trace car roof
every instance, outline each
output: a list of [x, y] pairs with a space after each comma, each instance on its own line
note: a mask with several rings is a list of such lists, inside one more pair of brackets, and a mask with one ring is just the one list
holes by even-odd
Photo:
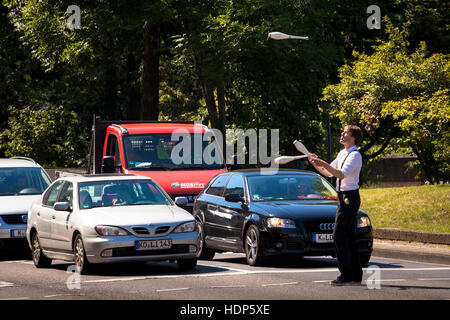
[[133, 180], [152, 180], [150, 177], [142, 176], [131, 174], [98, 174], [94, 175], [79, 175], [65, 176], [58, 179], [59, 180], [64, 180], [71, 181], [79, 183], [86, 182], [95, 182], [108, 181]]
[[311, 171], [305, 170], [291, 169], [287, 169], [283, 168], [270, 170], [272, 168], [253, 168], [251, 169], [243, 169], [230, 171], [227, 173], [239, 173], [245, 176], [253, 176], [268, 175], [266, 176], [273, 175], [293, 174], [304, 175], [317, 175], [317, 173]]
[[11, 158], [0, 158], [0, 168], [7, 168], [18, 167], [16, 168], [23, 167], [36, 167], [41, 168], [41, 166], [36, 162], [33, 159], [25, 157], [13, 157]]

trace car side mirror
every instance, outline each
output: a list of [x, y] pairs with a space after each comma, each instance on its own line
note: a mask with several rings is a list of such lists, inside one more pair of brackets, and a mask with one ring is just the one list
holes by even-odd
[[114, 173], [115, 171], [115, 161], [114, 156], [104, 156], [102, 160], [102, 173]]
[[176, 197], [175, 200], [175, 204], [179, 206], [186, 206], [188, 203], [188, 199], [185, 197]]
[[71, 207], [69, 203], [67, 202], [56, 202], [54, 205], [54, 210], [59, 211], [66, 211], [70, 212], [71, 211]]
[[235, 193], [230, 193], [232, 194], [227, 194], [225, 197], [225, 201], [230, 202], [243, 202], [244, 200], [239, 194]]

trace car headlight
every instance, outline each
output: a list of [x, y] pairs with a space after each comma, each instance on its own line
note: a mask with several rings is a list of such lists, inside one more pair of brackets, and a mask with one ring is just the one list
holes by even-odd
[[194, 220], [193, 222], [190, 222], [184, 223], [175, 228], [176, 229], [172, 232], [177, 233], [192, 232], [196, 230], [197, 228], [197, 224]]
[[360, 228], [369, 227], [371, 224], [370, 220], [368, 216], [358, 216], [357, 221], [357, 227]]
[[267, 219], [267, 226], [270, 228], [296, 228], [295, 222], [293, 220], [289, 219], [283, 219], [276, 217], [271, 217]]
[[106, 236], [122, 236], [129, 235], [129, 233], [125, 230], [121, 228], [112, 226], [99, 225], [95, 227], [95, 229], [99, 235]]

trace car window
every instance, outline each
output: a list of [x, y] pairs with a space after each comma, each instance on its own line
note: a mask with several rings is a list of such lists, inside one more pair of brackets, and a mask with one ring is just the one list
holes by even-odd
[[208, 194], [218, 196], [222, 196], [225, 188], [226, 183], [229, 178], [229, 175], [222, 175], [218, 177], [214, 180], [214, 181], [210, 186], [206, 192], [206, 194]]
[[43, 169], [36, 167], [13, 167], [11, 168], [7, 167], [5, 168], [0, 168], [0, 196], [23, 195], [34, 195], [41, 194], [51, 183], [49, 179], [43, 170]]
[[171, 202], [153, 180], [148, 180], [140, 179], [138, 180], [124, 180], [96, 181], [79, 183], [79, 203], [80, 209], [89, 209], [95, 207], [124, 206], [129, 205], [171, 205]]
[[53, 207], [53, 206], [57, 199], [59, 192], [60, 191], [64, 181], [63, 180], [59, 180], [55, 182], [46, 193], [44, 196], [43, 201], [43, 205], [51, 207]]
[[326, 180], [319, 176], [313, 175], [274, 175], [272, 176], [254, 176], [248, 177], [248, 181], [250, 196], [252, 201], [290, 200], [313, 200], [322, 199], [337, 200], [337, 193], [333, 188]]
[[73, 195], [73, 184], [70, 182], [66, 182], [63, 187], [58, 198], [58, 201], [56, 202], [67, 202], [71, 205], [72, 205]]
[[[115, 166], [120, 166], [121, 163], [120, 150], [118, 143], [118, 138], [113, 134], [109, 134], [107, 144], [106, 156], [114, 156], [114, 162]], [[114, 171], [119, 172], [119, 169]]]
[[237, 194], [244, 198], [244, 185], [242, 177], [238, 175], [234, 174], [235, 175], [232, 175], [226, 187], [224, 195], [225, 196], [229, 194]]

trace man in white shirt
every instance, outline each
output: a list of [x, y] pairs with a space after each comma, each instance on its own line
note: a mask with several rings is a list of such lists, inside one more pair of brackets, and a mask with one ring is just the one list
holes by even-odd
[[351, 285], [360, 284], [362, 279], [362, 269], [355, 235], [356, 215], [360, 207], [359, 184], [359, 176], [362, 165], [362, 158], [357, 148], [362, 139], [362, 132], [359, 127], [351, 125], [346, 125], [341, 135], [340, 142], [345, 148], [338, 155], [334, 161], [330, 164], [320, 159], [314, 154], [308, 159], [318, 171], [325, 176], [330, 177], [335, 176], [337, 179], [336, 184], [336, 188], [338, 195], [339, 204], [336, 216], [334, 232], [334, 242], [339, 271], [342, 273], [336, 280], [332, 281], [332, 285]]

